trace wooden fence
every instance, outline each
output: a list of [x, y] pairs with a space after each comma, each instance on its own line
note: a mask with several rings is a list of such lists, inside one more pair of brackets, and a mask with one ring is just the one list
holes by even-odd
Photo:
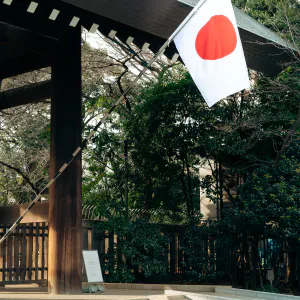
[[[0, 246], [0, 286], [11, 284], [32, 283], [37, 283], [41, 285], [47, 285], [48, 265], [48, 222], [37, 222], [33, 223], [19, 224], [15, 231], [9, 237], [6, 242]], [[222, 272], [221, 281], [223, 283], [237, 282], [239, 285], [243, 285], [243, 259], [239, 257], [237, 249], [228, 244], [219, 245], [213, 241], [204, 241], [197, 244], [195, 252], [211, 269], [211, 271]], [[186, 229], [184, 226], [176, 225], [159, 225], [162, 234], [167, 238], [168, 242], [167, 251], [164, 255], [164, 260], [168, 271], [166, 275], [163, 279], [166, 282], [173, 282], [186, 281], [187, 275], [194, 267], [188, 260], [184, 250], [187, 245], [185, 245]], [[287, 254], [282, 245], [277, 245], [272, 239], [264, 239], [259, 242], [257, 259], [262, 269], [258, 273], [263, 273], [265, 278], [268, 270], [275, 270], [278, 278], [284, 278], [289, 259]], [[110, 262], [104, 262], [103, 257], [110, 251], [118, 247], [118, 237], [106, 229], [103, 236], [96, 233], [96, 229], [100, 221], [83, 221], [82, 228], [82, 242], [83, 250], [98, 250], [100, 257], [102, 267]], [[3, 236], [10, 225], [0, 225], [0, 236]], [[150, 280], [154, 282], [162, 282], [162, 276], [154, 277]], [[300, 255], [297, 255], [294, 261], [300, 269]], [[201, 268], [196, 270], [201, 274]], [[135, 274], [138, 281], [139, 275], [140, 274]], [[141, 269], [137, 272], [141, 273]], [[202, 272], [207, 272], [207, 269]]]
[[[177, 225], [160, 225], [161, 229], [163, 235], [168, 238], [169, 243], [168, 246], [168, 250], [166, 254], [166, 259], [168, 266], [169, 273], [173, 275], [182, 273], [182, 262], [184, 259], [184, 255], [182, 249], [184, 241], [184, 234], [185, 230], [183, 226]], [[101, 260], [101, 264], [104, 265], [103, 256], [109, 251], [114, 249], [117, 245], [118, 241], [117, 236], [111, 233], [112, 232], [105, 231], [104, 238], [100, 238], [100, 236], [95, 233], [96, 226], [100, 221], [83, 221], [83, 250], [98, 250], [99, 255]]]
[[[47, 284], [47, 273], [48, 271], [47, 267], [48, 247], [48, 226], [46, 222], [41, 223], [20, 224], [8, 238], [0, 247], [0, 285], [19, 283], [17, 284], [25, 283], [32, 283]], [[2, 237], [10, 225], [0, 225], [0, 234]]]
[[[142, 272], [142, 269], [135, 270], [135, 276], [137, 280], [149, 280], [149, 283], [158, 283], [164, 281], [165, 283], [176, 282], [187, 282], [189, 272], [193, 269], [192, 262], [188, 260], [186, 253], [184, 249], [187, 247], [185, 238], [186, 234], [186, 227], [179, 225], [161, 225], [160, 223], [159, 227], [163, 236], [167, 237], [167, 251], [164, 255], [164, 259], [167, 269], [167, 273], [163, 276], [153, 276], [148, 279], [140, 276]], [[100, 221], [83, 221], [83, 249], [90, 250], [98, 250], [99, 255], [102, 268], [104, 270], [104, 266], [108, 264], [115, 264], [116, 260], [110, 261], [108, 260], [104, 261], [105, 254], [111, 251], [115, 250], [115, 253], [122, 256], [121, 249], [118, 249], [118, 238], [114, 233], [104, 229], [103, 234], [96, 234], [95, 232], [97, 225]], [[214, 241], [203, 241], [196, 246], [195, 251], [199, 253], [202, 259], [209, 262], [212, 273], [218, 271], [224, 273], [221, 277], [222, 282], [231, 283], [230, 272], [232, 265], [232, 250], [229, 244], [218, 246]], [[203, 275], [207, 273], [208, 270], [203, 267]], [[106, 275], [108, 275], [108, 271], [106, 271]]]

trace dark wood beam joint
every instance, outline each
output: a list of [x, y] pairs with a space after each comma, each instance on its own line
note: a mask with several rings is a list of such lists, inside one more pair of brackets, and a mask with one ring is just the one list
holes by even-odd
[[10, 90], [0, 93], [0, 110], [2, 110], [22, 105], [33, 103], [37, 103], [51, 98], [51, 80], [47, 80], [49, 81], [45, 81]]
[[50, 66], [50, 60], [47, 59], [42, 57], [32, 56], [21, 56], [23, 57], [13, 58], [15, 59], [10, 59], [4, 62], [0, 62], [0, 80], [11, 77], [15, 76], [29, 72], [40, 69]]
[[53, 53], [56, 49], [58, 40], [50, 37], [39, 34], [35, 32], [11, 25], [6, 23], [0, 22], [0, 39], [1, 43], [7, 43], [12, 45], [16, 47], [19, 47], [37, 54], [48, 57], [52, 57]]

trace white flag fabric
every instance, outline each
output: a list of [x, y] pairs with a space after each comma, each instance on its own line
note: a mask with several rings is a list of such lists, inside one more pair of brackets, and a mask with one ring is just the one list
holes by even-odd
[[232, 5], [230, 0], [206, 0], [195, 14], [173, 39], [182, 59], [205, 100], [210, 107], [220, 100], [243, 89], [248, 88], [250, 84], [247, 67], [235, 17]]

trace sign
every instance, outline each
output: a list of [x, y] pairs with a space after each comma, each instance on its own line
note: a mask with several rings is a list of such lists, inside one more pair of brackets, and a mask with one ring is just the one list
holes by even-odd
[[268, 280], [272, 283], [273, 280], [274, 282], [275, 277], [273, 268], [272, 270], [267, 270], [267, 276]]
[[100, 263], [98, 253], [98, 251], [94, 250], [96, 251], [83, 251], [83, 255], [84, 263], [86, 271], [87, 277], [89, 283], [96, 283], [103, 282], [103, 278]]

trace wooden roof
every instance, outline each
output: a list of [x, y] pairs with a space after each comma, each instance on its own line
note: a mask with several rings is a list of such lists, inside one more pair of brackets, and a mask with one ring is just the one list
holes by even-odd
[[[134, 42], [141, 43], [146, 42], [152, 42], [152, 46], [156, 52], [166, 38], [170, 36], [189, 13], [198, 0], [186, 0], [182, 1], [172, 0], [78, 0], [64, 0], [62, 1], [87, 11], [92, 12], [98, 15], [128, 26], [133, 29], [138, 29], [142, 31], [142, 36], [134, 31], [128, 30], [127, 35], [135, 38]], [[286, 43], [277, 35], [235, 7], [235, 11], [247, 62], [248, 67], [265, 73], [269, 75], [274, 75], [282, 70], [280, 64], [289, 59], [287, 54], [282, 53], [282, 49], [278, 49], [278, 45], [282, 46]], [[167, 53], [171, 55], [177, 52], [173, 44]], [[120, 35], [124, 34], [122, 29], [117, 29], [112, 26], [112, 29], [118, 31]], [[101, 19], [95, 18], [99, 20], [99, 29], [101, 32]], [[147, 34], [143, 38], [143, 32]], [[150, 39], [149, 34], [151, 37], [151, 41], [146, 40]], [[142, 42], [140, 40], [144, 38]]]
[[[63, 1], [99, 15], [135, 28], [137, 28], [152, 35], [166, 39], [170, 36], [191, 10], [190, 7], [175, 0], [96, 0], [63, 0]], [[101, 31], [101, 23], [100, 26]]]
[[[51, 52], [55, 47], [55, 41], [59, 40], [71, 30], [70, 22], [75, 16], [80, 19], [77, 26], [83, 26], [89, 30], [95, 24], [99, 25], [98, 29], [107, 37], [112, 30], [117, 31], [117, 37], [125, 42], [129, 36], [134, 38], [133, 43], [142, 48], [145, 43], [149, 43], [152, 51], [156, 53], [165, 41], [169, 37], [193, 8], [176, 0], [50, 0], [34, 0], [38, 5], [34, 13], [27, 12], [32, 0], [2, 0], [0, 4], [0, 38], [12, 39], [11, 34], [7, 37], [7, 25], [9, 30], [16, 31], [16, 26], [29, 31], [25, 35], [29, 32], [36, 34], [34, 39], [24, 39], [23, 43], [31, 53], [21, 53], [17, 48], [13, 50], [10, 46], [1, 47], [0, 53], [1, 57], [0, 64], [15, 58], [20, 60], [26, 55], [40, 54], [41, 65], [49, 64], [47, 60], [51, 59]], [[248, 67], [255, 70], [271, 75], [275, 75], [282, 70], [280, 63], [288, 60], [289, 56], [280, 49], [265, 36], [248, 28], [250, 23], [245, 23], [239, 28]], [[173, 42], [164, 54], [171, 58], [177, 51], [175, 46]], [[59, 13], [55, 20], [50, 20], [49, 17], [55, 8]], [[265, 28], [261, 25], [260, 29]]]

